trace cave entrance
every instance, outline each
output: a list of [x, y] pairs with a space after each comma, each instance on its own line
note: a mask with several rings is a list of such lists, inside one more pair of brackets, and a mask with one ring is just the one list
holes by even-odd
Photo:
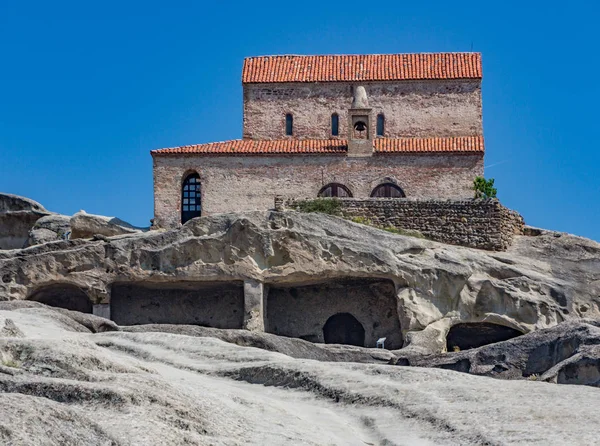
[[490, 344], [505, 341], [524, 334], [516, 329], [492, 323], [481, 322], [479, 323], [460, 323], [453, 326], [449, 331], [447, 337], [447, 349], [450, 353], [457, 348], [461, 350], [466, 350], [479, 347]]
[[86, 293], [76, 286], [69, 284], [53, 284], [37, 289], [27, 300], [36, 301], [51, 306], [84, 313], [92, 313], [93, 307], [92, 302]]
[[[358, 345], [366, 347], [375, 348], [378, 339], [385, 337], [387, 349], [398, 349], [402, 347], [403, 340], [397, 308], [398, 304], [395, 285], [392, 281], [384, 279], [346, 278], [321, 282], [278, 285], [268, 285], [266, 299], [266, 330], [273, 334], [304, 339], [316, 343], [336, 343]], [[349, 327], [357, 327], [353, 331]]]
[[113, 284], [111, 294], [111, 317], [113, 321], [120, 325], [157, 324], [185, 324], [228, 329], [242, 329], [244, 309], [244, 299], [243, 282], [238, 281], [230, 282], [187, 282], [165, 283], [119, 283]]
[[325, 343], [330, 344], [345, 344], [365, 347], [365, 330], [361, 323], [352, 315], [349, 313], [339, 313], [332, 316], [328, 319], [323, 328], [323, 334]]

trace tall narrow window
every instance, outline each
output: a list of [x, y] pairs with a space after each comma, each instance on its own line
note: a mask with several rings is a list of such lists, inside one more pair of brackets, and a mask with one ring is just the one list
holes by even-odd
[[286, 130], [286, 135], [288, 136], [292, 136], [293, 134], [293, 118], [292, 114], [287, 113], [285, 118]]
[[338, 136], [339, 134], [339, 116], [336, 112], [331, 115], [331, 135], [334, 136]]
[[385, 124], [385, 118], [383, 114], [378, 114], [377, 117], [377, 121], [376, 130], [377, 136], [384, 136]]
[[184, 181], [182, 187], [181, 218], [181, 222], [184, 223], [193, 218], [201, 216], [201, 188], [200, 177], [196, 172], [187, 176]]

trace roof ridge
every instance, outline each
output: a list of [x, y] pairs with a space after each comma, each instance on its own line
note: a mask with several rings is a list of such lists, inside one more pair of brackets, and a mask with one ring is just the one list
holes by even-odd
[[347, 53], [325, 54], [268, 54], [244, 57], [244, 60], [273, 57], [328, 57], [361, 56], [388, 56], [411, 55], [444, 55], [448, 54], [452, 55], [457, 54], [464, 54], [481, 55], [481, 52], [471, 51], [449, 51], [447, 52], [423, 52], [401, 53], [371, 53], [365, 54]]

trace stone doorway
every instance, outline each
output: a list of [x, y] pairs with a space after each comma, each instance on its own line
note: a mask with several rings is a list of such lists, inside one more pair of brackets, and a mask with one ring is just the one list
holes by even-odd
[[339, 313], [330, 317], [325, 324], [323, 328], [323, 334], [325, 343], [330, 344], [344, 344], [365, 347], [365, 330], [361, 323], [352, 315], [349, 313]]

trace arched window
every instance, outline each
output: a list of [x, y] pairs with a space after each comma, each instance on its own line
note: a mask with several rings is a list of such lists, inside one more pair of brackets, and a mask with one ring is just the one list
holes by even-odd
[[293, 134], [293, 118], [292, 114], [287, 113], [285, 118], [286, 122], [286, 135], [288, 136], [292, 136]]
[[320, 190], [318, 194], [319, 197], [340, 197], [338, 198], [352, 197], [352, 194], [349, 189], [345, 186], [341, 184], [337, 183], [329, 183]]
[[371, 193], [371, 197], [376, 198], [402, 198], [406, 196], [403, 191], [400, 187], [393, 183], [384, 183], [377, 186]]
[[196, 172], [187, 176], [184, 181], [182, 187], [181, 218], [181, 222], [184, 223], [193, 218], [201, 216], [201, 185], [199, 176]]
[[332, 136], [338, 136], [339, 134], [339, 116], [337, 113], [333, 113], [331, 117], [331, 132]]
[[385, 124], [385, 118], [383, 114], [378, 114], [377, 117], [376, 132], [377, 136], [384, 136]]

